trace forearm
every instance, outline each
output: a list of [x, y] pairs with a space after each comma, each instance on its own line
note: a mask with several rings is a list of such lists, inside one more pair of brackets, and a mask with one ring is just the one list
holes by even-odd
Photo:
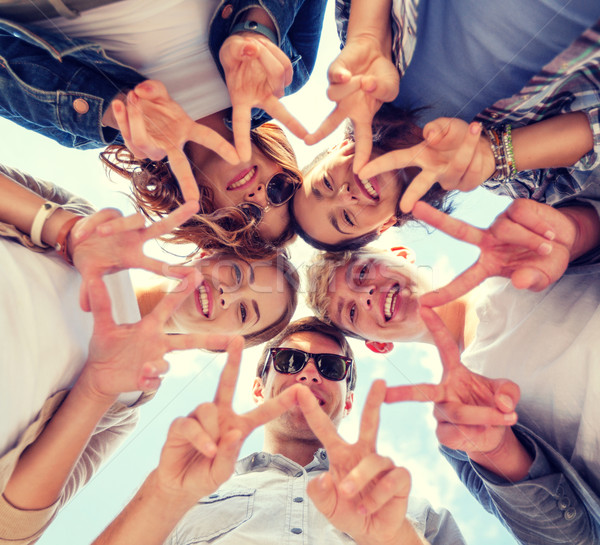
[[[5, 175], [0, 174], [0, 221], [11, 224], [23, 232], [29, 234], [35, 217], [45, 200], [44, 198], [15, 182]], [[71, 212], [58, 208], [45, 223], [41, 235], [42, 241], [52, 246], [56, 244], [58, 233], [63, 224], [76, 215]]]
[[162, 545], [177, 523], [194, 504], [188, 499], [171, 496], [163, 492], [158, 483], [156, 472], [152, 472], [148, 477], [132, 500], [117, 517], [94, 542], [93, 545], [129, 545], [133, 543], [143, 543], [147, 545]]
[[353, 0], [351, 6], [351, 10], [348, 23], [347, 38], [347, 42], [357, 37], [367, 37], [375, 38], [382, 46], [383, 51], [391, 54], [391, 0]]
[[22, 509], [42, 509], [48, 507], [57, 501], [69, 477], [87, 444], [99, 421], [112, 404], [114, 400], [104, 399], [92, 399], [76, 384], [38, 438], [22, 454], [4, 490], [4, 496], [16, 507]]
[[467, 452], [470, 459], [491, 472], [511, 482], [518, 482], [526, 477], [533, 462], [533, 460], [525, 448], [510, 429], [507, 431], [505, 439], [499, 447], [493, 451], [485, 453], [475, 452]]
[[516, 166], [519, 171], [564, 167], [572, 166], [583, 156], [593, 148], [593, 134], [587, 116], [581, 112], [576, 112], [556, 116], [512, 131], [512, 139]]

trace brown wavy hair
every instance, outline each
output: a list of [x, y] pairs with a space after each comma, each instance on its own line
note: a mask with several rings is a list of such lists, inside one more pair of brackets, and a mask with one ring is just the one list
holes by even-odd
[[[192, 243], [204, 250], [227, 250], [246, 260], [272, 259], [279, 249], [293, 240], [295, 234], [290, 223], [277, 239], [269, 241], [260, 236], [255, 220], [249, 220], [237, 207], [215, 208], [212, 189], [198, 179], [200, 212], [163, 239], [169, 242], [179, 244]], [[184, 202], [178, 183], [171, 170], [166, 158], [160, 161], [145, 159], [138, 160], [126, 146], [113, 144], [107, 147], [100, 155], [100, 159], [108, 169], [131, 181], [132, 198], [137, 209], [152, 221], [160, 220]], [[302, 176], [297, 164], [295, 153], [281, 128], [273, 123], [266, 123], [251, 131], [251, 141], [266, 157], [281, 166], [284, 172], [302, 184]]]

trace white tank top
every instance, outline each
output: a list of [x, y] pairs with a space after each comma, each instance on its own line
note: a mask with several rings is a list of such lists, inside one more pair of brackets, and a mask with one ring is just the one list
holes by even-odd
[[227, 88], [219, 73], [208, 46], [208, 24], [219, 0], [124, 0], [83, 12], [77, 19], [55, 18], [39, 23], [43, 27], [61, 32], [70, 37], [84, 39], [101, 45], [109, 56], [132, 67], [148, 78], [163, 81], [170, 94], [184, 109], [192, 119], [197, 120], [231, 106]]

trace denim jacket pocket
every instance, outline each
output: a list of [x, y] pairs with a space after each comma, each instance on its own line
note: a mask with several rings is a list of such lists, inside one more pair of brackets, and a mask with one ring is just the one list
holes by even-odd
[[255, 489], [249, 488], [234, 488], [236, 489], [220, 490], [202, 499], [185, 515], [176, 528], [176, 543], [188, 545], [208, 542], [237, 528], [247, 521], [252, 517], [254, 505]]

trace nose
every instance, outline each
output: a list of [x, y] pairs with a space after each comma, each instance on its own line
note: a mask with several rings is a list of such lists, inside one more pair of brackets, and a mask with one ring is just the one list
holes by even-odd
[[235, 304], [239, 300], [243, 298], [243, 291], [240, 286], [228, 287], [222, 284], [218, 287], [218, 303], [221, 308], [226, 309]]
[[361, 291], [358, 297], [359, 301], [361, 305], [364, 309], [369, 310], [373, 307], [374, 303], [375, 286], [368, 286], [365, 291]]
[[247, 191], [244, 197], [245, 202], [251, 202], [256, 204], [264, 208], [267, 206], [267, 203], [265, 186], [263, 183], [259, 183], [257, 186]]
[[322, 378], [317, 369], [314, 363], [314, 359], [310, 358], [305, 367], [300, 372], [296, 374], [296, 382], [303, 383], [308, 383], [319, 384], [322, 382]]
[[358, 198], [351, 192], [350, 183], [346, 182], [339, 187], [337, 194], [337, 198], [343, 202], [348, 203]]

